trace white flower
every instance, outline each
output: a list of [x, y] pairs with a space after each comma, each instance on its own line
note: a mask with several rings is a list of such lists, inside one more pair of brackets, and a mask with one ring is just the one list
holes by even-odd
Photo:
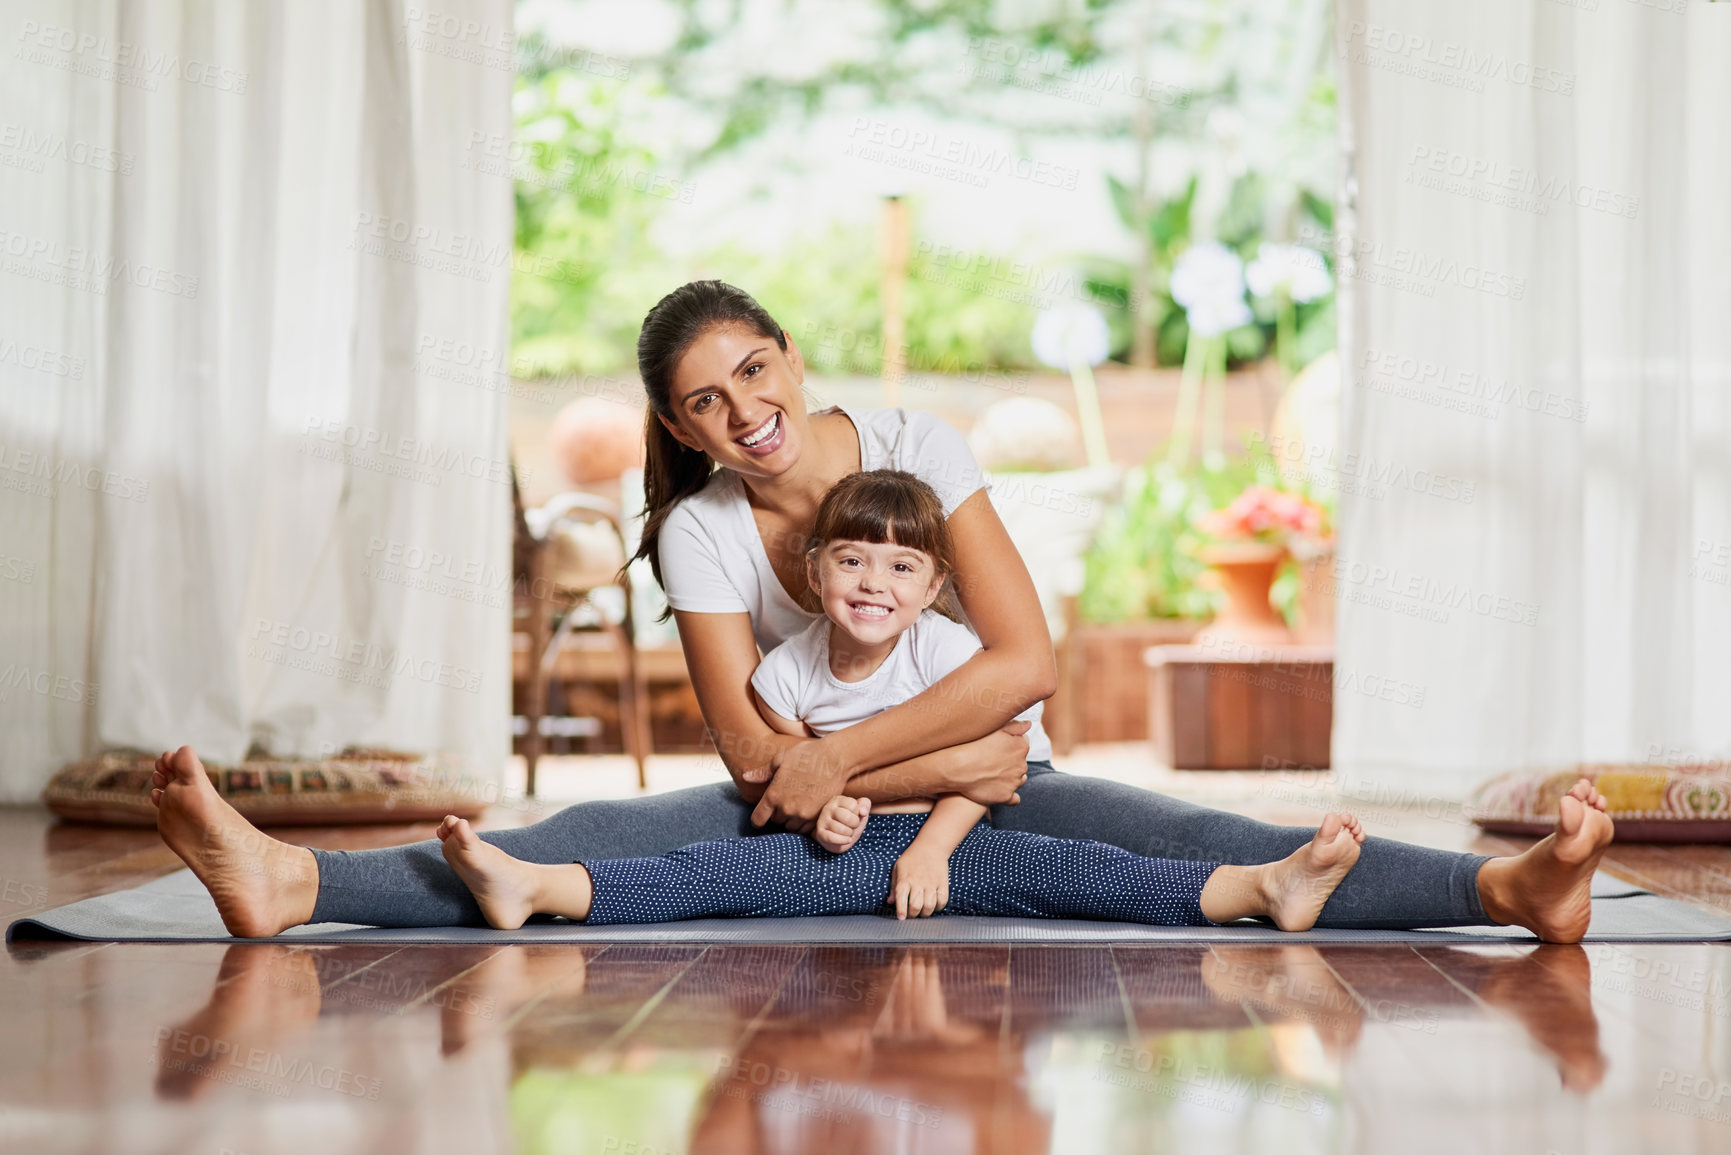
[[1258, 297], [1267, 297], [1284, 286], [1294, 302], [1303, 303], [1320, 298], [1332, 290], [1332, 281], [1321, 253], [1307, 247], [1265, 242], [1260, 245], [1257, 258], [1250, 263], [1245, 275], [1250, 291]]
[[1213, 337], [1252, 322], [1253, 316], [1244, 299], [1245, 284], [1242, 260], [1219, 242], [1209, 241], [1193, 245], [1179, 257], [1171, 278], [1171, 295], [1185, 310], [1190, 331], [1200, 337]]
[[1106, 320], [1099, 311], [1088, 305], [1077, 304], [1053, 307], [1040, 313], [1035, 322], [1031, 336], [1032, 350], [1041, 362], [1053, 368], [1069, 371], [1077, 360], [1092, 366], [1105, 361], [1110, 351], [1110, 337]]

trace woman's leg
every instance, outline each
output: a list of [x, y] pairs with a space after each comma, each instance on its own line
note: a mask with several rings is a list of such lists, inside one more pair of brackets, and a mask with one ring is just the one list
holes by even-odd
[[[1116, 782], [1056, 772], [1043, 763], [1031, 763], [1019, 804], [994, 806], [991, 821], [1000, 829], [1042, 834], [1057, 838], [1098, 840], [1146, 857], [1250, 865], [1284, 859], [1313, 838], [1313, 828], [1276, 826]], [[1489, 924], [1476, 881], [1485, 856], [1441, 851], [1367, 836], [1355, 866], [1325, 904], [1316, 926], [1357, 928], [1407, 928]]]
[[[481, 839], [528, 863], [553, 864], [587, 860], [639, 858], [662, 854], [690, 844], [742, 837], [755, 832], [749, 821], [750, 809], [730, 783], [720, 783], [640, 798], [575, 804], [532, 826], [480, 834]], [[444, 859], [438, 840], [391, 848], [359, 851], [312, 851], [318, 870], [318, 895], [311, 922], [339, 922], [392, 927], [459, 925], [488, 925], [470, 892]]]

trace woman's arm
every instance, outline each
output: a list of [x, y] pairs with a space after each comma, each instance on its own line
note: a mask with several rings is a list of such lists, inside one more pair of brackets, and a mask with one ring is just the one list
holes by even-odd
[[958, 567], [953, 580], [962, 604], [984, 650], [916, 697], [821, 740], [822, 753], [791, 750], [773, 757], [777, 771], [760, 798], [752, 820], [760, 824], [777, 814], [812, 819], [831, 795], [860, 792], [855, 776], [991, 734], [1028, 707], [1050, 696], [1056, 687], [1056, 663], [1044, 616], [1028, 571], [983, 488], [966, 499], [947, 519]]
[[[675, 612], [686, 661], [703, 716], [726, 768], [746, 801], [759, 802], [771, 777], [783, 773], [810, 773], [812, 767], [840, 769], [825, 762], [824, 755], [837, 734], [821, 740], [776, 732], [760, 714], [750, 680], [759, 660], [748, 614]], [[1026, 723], [1016, 723], [979, 739], [891, 764], [849, 783], [846, 793], [881, 803], [948, 792], [962, 793], [985, 805], [1012, 800], [1025, 775]], [[811, 823], [827, 798], [845, 792], [837, 789], [820, 801], [809, 817], [787, 815], [803, 826]]]

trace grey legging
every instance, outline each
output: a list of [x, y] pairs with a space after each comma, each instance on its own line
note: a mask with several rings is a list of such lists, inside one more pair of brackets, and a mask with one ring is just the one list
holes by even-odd
[[[1253, 865], [1284, 858], [1313, 837], [1311, 828], [1276, 826], [1110, 781], [1060, 773], [1044, 762], [1030, 762], [1019, 805], [993, 807], [995, 826], [1068, 839], [1093, 839], [1148, 857]], [[573, 805], [535, 825], [481, 835], [519, 859], [546, 864], [656, 856], [694, 843], [761, 833], [749, 823], [752, 809], [728, 782], [648, 797]], [[443, 859], [437, 840], [362, 852], [313, 850], [319, 869], [319, 892], [312, 920], [394, 927], [486, 924], [469, 891]], [[1354, 928], [1440, 927], [1488, 923], [1477, 893], [1477, 874], [1485, 856], [1441, 851], [1367, 837], [1358, 863], [1325, 905], [1318, 926]]]

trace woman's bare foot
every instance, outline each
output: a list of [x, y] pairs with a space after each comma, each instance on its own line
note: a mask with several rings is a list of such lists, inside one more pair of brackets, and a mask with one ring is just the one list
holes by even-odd
[[191, 746], [160, 755], [153, 776], [152, 802], [158, 809], [157, 829], [166, 843], [189, 867], [209, 891], [229, 933], [242, 938], [268, 938], [311, 919], [318, 892], [318, 866], [309, 850], [284, 843], [262, 833], [219, 796]]
[[533, 913], [556, 914], [580, 920], [588, 916], [592, 892], [586, 869], [579, 864], [552, 866], [521, 861], [478, 837], [467, 820], [448, 815], [436, 830], [445, 859], [471, 891], [489, 924], [496, 929], [517, 930]]
[[[1483, 980], [1471, 985], [1478, 997], [1517, 1018], [1539, 1045], [1556, 1059], [1563, 1088], [1584, 1096], [1603, 1083], [1609, 1064], [1600, 1046], [1599, 1028], [1592, 1003], [1590, 960], [1581, 946], [1545, 944], [1518, 958], [1472, 960], [1483, 963]], [[1470, 978], [1475, 968], [1470, 965], [1455, 971]]]
[[316, 957], [302, 949], [274, 945], [234, 944], [227, 949], [207, 1006], [176, 1026], [157, 1030], [157, 1095], [164, 1099], [194, 1099], [224, 1086], [224, 1078], [257, 1053], [278, 1050], [285, 1039], [316, 1022], [322, 1005], [321, 984]]
[[1486, 914], [1494, 923], [1523, 926], [1546, 942], [1566, 944], [1579, 942], [1588, 930], [1591, 916], [1591, 878], [1614, 836], [1614, 824], [1605, 812], [1608, 803], [1587, 778], [1581, 778], [1559, 802], [1559, 819], [1557, 830], [1518, 856], [1489, 859], [1481, 868], [1478, 877], [1479, 894]]

